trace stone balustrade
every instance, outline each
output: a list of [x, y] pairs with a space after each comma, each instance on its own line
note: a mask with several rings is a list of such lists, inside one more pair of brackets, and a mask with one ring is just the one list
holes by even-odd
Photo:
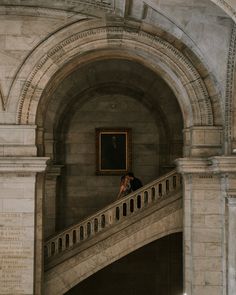
[[148, 207], [153, 203], [167, 198], [180, 189], [181, 185], [181, 177], [174, 169], [173, 171], [144, 186], [138, 190], [116, 201], [82, 221], [66, 229], [54, 236], [48, 239], [45, 244], [45, 256], [46, 260], [50, 260], [54, 257], [65, 252], [108, 228], [117, 223], [127, 218], [128, 216], [136, 214], [140, 211]]

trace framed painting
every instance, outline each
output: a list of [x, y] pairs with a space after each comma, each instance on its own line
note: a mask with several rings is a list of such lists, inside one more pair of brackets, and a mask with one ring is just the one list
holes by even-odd
[[131, 171], [132, 160], [131, 145], [131, 128], [96, 128], [96, 175], [119, 175], [127, 173], [125, 172]]

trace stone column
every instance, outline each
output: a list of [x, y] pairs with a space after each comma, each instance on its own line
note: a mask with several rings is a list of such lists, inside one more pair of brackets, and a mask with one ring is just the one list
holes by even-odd
[[227, 229], [227, 234], [226, 232], [227, 240], [227, 267], [228, 271], [227, 286], [227, 295], [234, 295], [236, 291], [236, 191], [232, 192], [232, 190], [227, 197]]
[[225, 197], [225, 187], [222, 183], [222, 175], [220, 166], [215, 162], [216, 158], [186, 158], [177, 160], [178, 170], [183, 176], [183, 185], [184, 231], [184, 275], [185, 293], [188, 295], [220, 295], [225, 294], [225, 279], [226, 275], [225, 262]]
[[[40, 199], [38, 202], [39, 194], [36, 190], [38, 185], [36, 181], [37, 176], [45, 171], [47, 158], [27, 157], [9, 157], [0, 157], [0, 293], [5, 295], [10, 294], [37, 294], [34, 292], [35, 276], [35, 260], [37, 256], [36, 247], [36, 238], [40, 232], [42, 237], [42, 224], [40, 224], [42, 213], [42, 209], [38, 207], [42, 201], [42, 189], [40, 195]], [[40, 216], [35, 214], [35, 210], [39, 210]], [[40, 257], [40, 264], [42, 261], [42, 257]], [[42, 238], [41, 240], [41, 250], [42, 248]], [[43, 177], [41, 177], [41, 182], [43, 181]]]
[[228, 272], [227, 281], [227, 295], [231, 295], [235, 294], [236, 286], [236, 161], [231, 161], [231, 173], [227, 173], [225, 176], [226, 195], [226, 249], [227, 259], [226, 263]]

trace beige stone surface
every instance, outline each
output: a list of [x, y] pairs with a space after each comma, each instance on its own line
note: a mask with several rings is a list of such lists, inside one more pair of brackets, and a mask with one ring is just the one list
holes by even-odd
[[0, 294], [33, 294], [33, 289], [34, 283], [32, 275], [34, 271], [34, 255], [35, 251], [34, 247], [35, 235], [35, 186], [36, 182], [35, 177], [36, 172], [44, 171], [46, 159], [40, 159], [26, 158], [22, 159], [9, 157], [8, 159], [2, 157], [0, 161], [0, 234], [1, 239], [0, 246], [0, 259], [1, 263], [0, 270]]
[[[86, 89], [92, 88], [99, 92], [100, 86], [119, 80], [126, 87], [140, 92], [136, 98], [146, 103], [153, 114], [159, 109], [159, 117], [154, 115], [158, 126], [161, 117], [163, 128], [157, 137], [155, 132], [150, 132], [150, 124], [143, 124], [149, 114], [139, 113], [143, 123], [136, 122], [136, 128], [143, 128], [141, 133], [134, 138], [136, 167], [142, 170], [147, 181], [156, 175], [154, 156], [144, 144], [160, 139], [161, 132], [169, 136], [169, 146], [163, 145], [159, 163], [163, 160], [168, 170], [170, 162], [182, 153], [186, 158], [178, 160], [178, 169], [184, 176], [184, 209], [183, 214], [184, 228], [185, 292], [189, 295], [234, 295], [236, 266], [235, 253], [235, 172], [236, 162], [234, 154], [235, 96], [234, 78], [235, 70], [235, 36], [236, 0], [145, 0], [89, 1], [1, 0], [0, 5], [0, 200], [0, 294], [41, 294], [42, 274], [42, 252], [43, 226], [42, 214], [46, 213], [45, 233], [48, 235], [55, 231], [57, 190], [60, 174], [48, 177], [46, 187], [37, 174], [45, 170], [46, 159], [39, 158], [47, 155], [57, 164], [59, 164], [57, 148], [64, 130], [54, 127], [59, 126], [68, 111], [74, 108], [77, 100], [77, 112], [81, 111], [82, 95]], [[68, 183], [74, 196], [80, 191], [86, 205], [88, 194], [84, 186], [85, 181], [90, 186], [98, 185], [102, 190], [107, 183], [94, 175], [86, 180], [86, 173], [91, 172], [94, 157], [92, 135], [86, 131], [86, 124], [74, 124], [75, 129], [79, 126], [81, 132], [69, 132], [67, 162], [73, 165], [76, 157], [84, 177], [71, 179]], [[85, 261], [81, 273], [91, 274], [97, 263], [102, 264], [107, 257], [102, 255], [96, 259], [91, 258], [90, 271]], [[141, 234], [144, 243], [148, 243], [148, 234], [154, 235], [165, 228], [165, 224], [161, 223], [151, 230]], [[102, 110], [107, 104], [94, 104], [92, 108], [98, 107], [100, 114], [97, 118], [105, 124], [111, 121]], [[113, 59], [119, 60], [115, 68], [104, 66], [98, 69], [95, 62]], [[81, 116], [92, 125], [92, 110], [86, 109]], [[132, 248], [140, 235], [134, 235], [129, 241], [126, 236], [124, 243]], [[60, 277], [53, 282], [62, 290], [65, 285]], [[120, 243], [115, 249], [114, 259], [118, 259]], [[122, 114], [114, 114], [114, 119], [123, 121]], [[123, 67], [128, 59], [130, 65], [121, 71], [117, 69]], [[33, 273], [36, 264], [36, 274], [35, 293]], [[145, 67], [152, 71], [154, 75], [146, 75]], [[79, 204], [73, 201], [72, 206], [79, 210]], [[169, 86], [164, 87], [159, 77]], [[128, 118], [134, 120], [137, 113]], [[70, 271], [75, 275], [76, 267]], [[134, 63], [143, 65], [135, 68]], [[65, 287], [70, 288], [75, 281]], [[111, 180], [112, 187], [117, 184]], [[46, 206], [43, 210], [44, 196]], [[110, 250], [104, 254], [112, 255]], [[119, 93], [121, 87], [115, 87]], [[182, 143], [182, 129], [184, 139]], [[84, 71], [79, 70], [84, 66]]]

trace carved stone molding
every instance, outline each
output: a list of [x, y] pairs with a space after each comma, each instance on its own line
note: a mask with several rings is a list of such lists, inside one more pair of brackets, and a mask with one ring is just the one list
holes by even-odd
[[235, 20], [236, 20], [236, 12], [235, 10], [227, 1], [223, 0], [212, 0], [212, 2], [213, 2], [217, 5], [219, 6], [229, 15]]
[[51, 18], [56, 19], [63, 19], [67, 17], [72, 17], [79, 13], [76, 12], [63, 10], [55, 9], [40, 7], [17, 6], [16, 6], [0, 6], [0, 15], [4, 15], [6, 14], [11, 15], [34, 16]]
[[19, 174], [26, 173], [26, 174], [31, 173], [44, 172], [47, 166], [46, 162], [50, 159], [49, 158], [43, 157], [0, 157], [0, 174], [5, 173], [21, 173]]
[[7, 5], [0, 5], [0, 15], [6, 14], [11, 15], [22, 15], [40, 16], [50, 18], [59, 19], [67, 17], [72, 17], [79, 14], [87, 15], [89, 16], [93, 15], [97, 15], [102, 12], [106, 13], [109, 12], [114, 12], [115, 8], [116, 8], [115, 4], [115, 0], [103, 0], [99, 1], [91, 0], [78, 0], [74, 1], [69, 1], [70, 3], [62, 5], [57, 1], [59, 3], [48, 3], [45, 8], [45, 3], [40, 3], [40, 1], [35, 1], [35, 4], [31, 2], [30, 4], [26, 1], [22, 4], [18, 2], [14, 1]]
[[[230, 44], [228, 56], [227, 71], [226, 88], [225, 109], [225, 139], [227, 143], [228, 141], [229, 147], [229, 149], [231, 149], [232, 134], [232, 120], [233, 100], [233, 86], [234, 74], [236, 55], [236, 24], [234, 24], [232, 31]], [[231, 151], [230, 150], [227, 152], [231, 153]]]
[[236, 157], [234, 156], [218, 156], [209, 158], [211, 165], [209, 166], [209, 170], [215, 173], [236, 173]]
[[171, 72], [177, 74], [178, 78], [188, 95], [190, 102], [185, 102], [186, 104], [190, 103], [193, 114], [194, 120], [193, 124], [200, 125], [213, 125], [213, 112], [211, 103], [208, 92], [204, 83], [199, 74], [187, 57], [172, 45], [158, 36], [150, 34], [147, 32], [124, 26], [118, 26], [101, 27], [88, 29], [72, 34], [68, 37], [69, 31], [73, 32], [73, 28], [68, 28], [66, 37], [48, 50], [44, 55], [39, 57], [24, 83], [20, 98], [20, 102], [18, 106], [18, 123], [28, 124], [34, 122], [38, 103], [41, 95], [51, 77], [66, 63], [76, 56], [78, 59], [82, 53], [83, 55], [87, 52], [95, 49], [99, 50], [109, 48], [112, 50], [118, 46], [120, 50], [133, 50], [134, 56], [142, 54], [146, 57], [148, 54], [150, 64], [155, 67], [155, 59], [160, 58], [156, 63], [161, 60]]
[[205, 174], [218, 174], [220, 173], [225, 174], [236, 173], [236, 157], [232, 156], [214, 156], [216, 157], [202, 158], [181, 158], [176, 160], [177, 168], [178, 172], [182, 173], [183, 174], [200, 174], [198, 173]]
[[181, 159], [177, 159], [175, 162], [177, 165], [177, 171], [182, 174], [199, 173], [202, 175], [204, 175], [207, 173], [209, 173], [209, 169], [208, 168], [210, 164], [210, 161], [206, 158], [179, 158]]

